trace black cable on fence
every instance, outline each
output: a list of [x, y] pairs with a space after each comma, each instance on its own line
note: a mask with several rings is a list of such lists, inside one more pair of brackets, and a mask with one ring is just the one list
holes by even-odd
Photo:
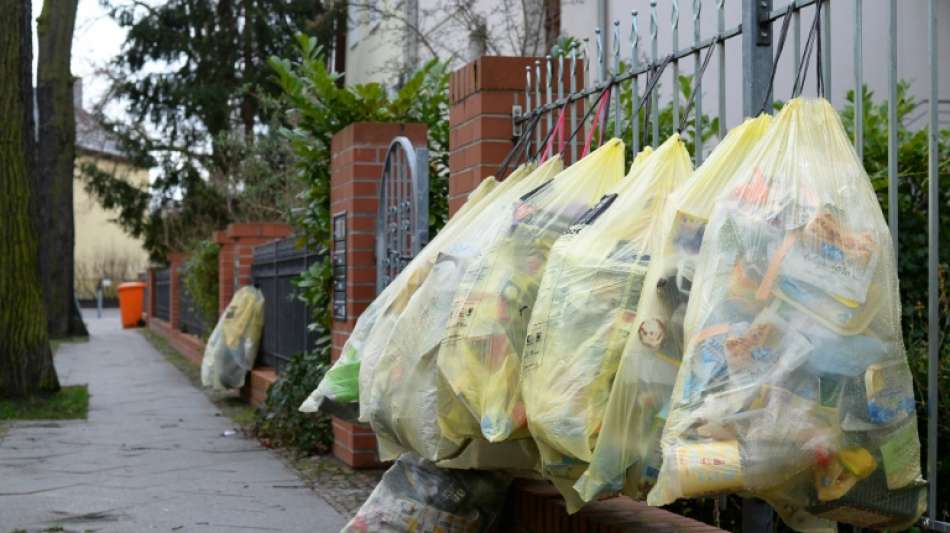
[[[799, 65], [793, 85], [792, 98], [800, 96], [803, 90], [807, 75], [807, 68], [817, 37], [819, 49], [820, 47], [820, 41], [819, 30], [822, 1], [816, 2], [816, 12], [807, 38], [802, 60]], [[818, 91], [820, 96], [824, 96], [824, 90], [821, 72], [821, 66], [820, 49], [816, 63], [818, 70]]]
[[[699, 92], [701, 81], [711, 58], [714, 47], [710, 45], [699, 71], [696, 75], [691, 93], [685, 109], [684, 113], [678, 126], [678, 132], [682, 133], [687, 123], [690, 114], [694, 106], [696, 98], [696, 93]], [[696, 132], [697, 135], [701, 135], [701, 132]]]
[[766, 112], [770, 99], [771, 99], [774, 86], [774, 81], [779, 61], [785, 44], [790, 22], [794, 9], [789, 9], [784, 16], [777, 50], [772, 65], [769, 80], [769, 84], [760, 110], [760, 114]]

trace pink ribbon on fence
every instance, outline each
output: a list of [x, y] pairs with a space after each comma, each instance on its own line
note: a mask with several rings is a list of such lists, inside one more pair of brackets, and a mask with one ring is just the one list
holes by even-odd
[[[597, 127], [600, 121], [601, 117], [605, 110], [606, 105], [609, 100], [612, 87], [607, 87], [598, 99], [598, 108], [594, 117], [591, 123], [591, 125], [585, 136], [585, 142], [581, 157], [586, 157], [589, 153], [594, 131]], [[598, 143], [602, 145], [603, 130], [602, 126], [597, 136], [599, 137]], [[604, 118], [602, 122], [606, 122], [606, 118]]]

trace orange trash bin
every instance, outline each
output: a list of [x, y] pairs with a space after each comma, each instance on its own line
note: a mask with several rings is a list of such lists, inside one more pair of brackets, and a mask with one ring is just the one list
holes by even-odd
[[137, 327], [142, 317], [145, 283], [141, 282], [127, 282], [119, 285], [117, 289], [122, 322], [123, 328]]

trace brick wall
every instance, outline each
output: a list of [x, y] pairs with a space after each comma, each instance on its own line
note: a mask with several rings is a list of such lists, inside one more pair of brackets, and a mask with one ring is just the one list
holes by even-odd
[[[532, 57], [493, 57], [485, 56], [471, 62], [453, 73], [450, 80], [450, 150], [449, 213], [454, 214], [466, 199], [468, 194], [485, 178], [494, 175], [514, 144], [513, 133], [512, 108], [516, 103], [524, 107], [525, 67], [530, 65], [533, 70], [535, 61], [545, 59]], [[579, 61], [576, 71], [578, 87], [582, 86], [583, 63]], [[565, 87], [569, 87], [569, 73], [565, 67], [564, 79]], [[577, 103], [578, 121], [583, 114], [582, 103]]]
[[231, 224], [223, 230], [215, 232], [214, 239], [220, 245], [219, 256], [219, 313], [223, 312], [231, 300], [235, 291], [242, 286], [251, 284], [251, 267], [253, 263], [253, 251], [255, 246], [286, 237], [293, 233], [292, 227], [286, 223], [270, 223], [241, 223]]
[[[425, 146], [427, 137], [427, 130], [424, 124], [368, 123], [355, 123], [338, 132], [332, 139], [331, 184], [331, 216], [346, 213], [346, 319], [333, 321], [331, 359], [336, 360], [355, 325], [356, 320], [374, 298], [376, 293], [375, 234], [379, 193], [378, 187], [387, 150], [391, 141], [398, 136], [405, 136], [416, 146]], [[334, 454], [350, 466], [363, 467], [377, 465], [376, 438], [368, 427], [334, 418], [333, 427], [335, 439]]]

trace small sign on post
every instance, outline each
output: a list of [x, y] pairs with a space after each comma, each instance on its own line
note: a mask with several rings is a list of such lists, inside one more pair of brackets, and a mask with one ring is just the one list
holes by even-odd
[[339, 321], [345, 321], [347, 317], [346, 287], [347, 277], [347, 269], [346, 254], [347, 250], [346, 233], [347, 212], [343, 211], [334, 215], [332, 220], [333, 242], [332, 262], [333, 276], [333, 319]]

